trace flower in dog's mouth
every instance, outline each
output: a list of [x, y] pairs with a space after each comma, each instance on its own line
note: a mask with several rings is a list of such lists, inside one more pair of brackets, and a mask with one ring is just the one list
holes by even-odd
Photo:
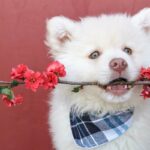
[[128, 80], [124, 78], [118, 78], [116, 79], [115, 79], [110, 82], [109, 83], [106, 87], [105, 85], [105, 88], [106, 92], [112, 93], [114, 95], [119, 96], [124, 94], [128, 92], [132, 87], [131, 85], [125, 84], [116, 84], [122, 82], [122, 83], [126, 83]]

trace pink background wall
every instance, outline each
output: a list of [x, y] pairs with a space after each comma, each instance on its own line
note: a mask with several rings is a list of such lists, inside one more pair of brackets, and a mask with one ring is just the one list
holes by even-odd
[[[1, 80], [9, 80], [9, 76], [11, 68], [16, 65], [21, 63], [25, 63], [35, 70], [42, 71], [47, 65], [50, 60], [48, 59], [47, 50], [46, 46], [44, 45], [45, 29], [45, 19], [53, 16], [62, 15], [67, 16], [74, 19], [79, 19], [77, 18], [89, 15], [97, 15], [103, 13], [125, 12], [133, 14], [143, 7], [150, 7], [150, 0], [82, 0], [0, 0], [0, 68], [1, 72], [0, 77]], [[48, 98], [48, 91], [40, 90], [36, 93], [26, 90], [25, 91], [23, 87], [17, 88], [16, 93], [21, 93], [24, 97], [24, 102], [22, 105], [12, 108], [7, 108], [0, 100], [0, 150], [48, 150], [52, 149], [49, 135], [48, 134], [47, 115], [48, 117], [48, 106], [47, 102]]]

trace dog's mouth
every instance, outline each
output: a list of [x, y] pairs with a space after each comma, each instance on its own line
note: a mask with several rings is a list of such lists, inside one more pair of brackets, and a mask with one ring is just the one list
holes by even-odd
[[[109, 82], [109, 84], [105, 86], [105, 91], [110, 93], [116, 96], [120, 96], [128, 92], [132, 87], [131, 85], [126, 84], [124, 84], [128, 81], [126, 78], [119, 78], [115, 79]], [[123, 83], [125, 83], [123, 84], [119, 84], [120, 82]]]

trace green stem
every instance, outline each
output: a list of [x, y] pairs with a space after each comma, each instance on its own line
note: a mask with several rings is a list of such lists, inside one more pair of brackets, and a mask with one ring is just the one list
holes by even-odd
[[[97, 82], [77, 82], [69, 81], [59, 80], [59, 82], [57, 83], [61, 84], [76, 85], [84, 86], [95, 85], [102, 87], [105, 87], [106, 85], [101, 84]], [[150, 85], [150, 81], [148, 80], [144, 80], [146, 81], [135, 81], [123, 82], [119, 82], [107, 84], [107, 86], [110, 85], [129, 85], [133, 86], [142, 85]], [[0, 81], [0, 87], [13, 87], [24, 84], [24, 82], [22, 81], [14, 81], [10, 82], [6, 81]]]

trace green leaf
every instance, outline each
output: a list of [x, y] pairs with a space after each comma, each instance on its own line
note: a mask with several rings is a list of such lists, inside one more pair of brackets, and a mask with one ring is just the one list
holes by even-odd
[[11, 83], [11, 87], [14, 87], [19, 85], [19, 82], [17, 80], [13, 80]]
[[80, 91], [81, 87], [82, 86], [77, 86], [79, 87], [76, 87], [71, 91], [76, 93]]
[[0, 94], [7, 95], [7, 96], [10, 100], [13, 99], [14, 95], [13, 91], [9, 88], [4, 87], [0, 87]]

